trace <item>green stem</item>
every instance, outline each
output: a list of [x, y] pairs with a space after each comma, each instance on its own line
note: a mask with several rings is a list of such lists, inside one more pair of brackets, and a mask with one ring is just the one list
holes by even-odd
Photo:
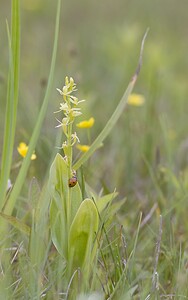
[[[72, 176], [72, 147], [71, 143], [72, 131], [72, 124], [71, 122], [68, 126], [68, 131], [67, 142], [68, 152], [67, 150], [68, 156], [67, 158], [68, 162], [68, 174], [70, 179]], [[71, 190], [69, 187], [68, 191], [67, 204], [67, 227], [69, 231], [70, 225], [71, 211]]]
[[72, 176], [72, 147], [71, 143], [72, 129], [72, 122], [70, 125], [69, 123], [68, 130], [67, 144], [68, 150], [68, 165], [69, 171], [68, 169], [70, 179]]

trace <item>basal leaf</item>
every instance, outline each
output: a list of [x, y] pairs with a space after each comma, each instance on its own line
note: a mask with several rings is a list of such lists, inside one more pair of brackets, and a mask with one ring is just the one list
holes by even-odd
[[82, 201], [82, 195], [80, 187], [78, 183], [72, 188], [70, 188], [70, 193], [71, 209], [71, 224], [79, 208]]
[[53, 199], [52, 199], [50, 207], [50, 224], [52, 240], [54, 245], [59, 253], [65, 258], [67, 258], [67, 246], [66, 225], [65, 220], [62, 216], [62, 213], [58, 208], [56, 201]]
[[67, 164], [63, 158], [60, 154], [57, 154], [54, 160], [50, 169], [49, 184], [49, 189], [50, 195], [54, 196], [53, 195], [53, 193], [55, 190], [57, 191], [66, 198], [67, 197], [68, 189], [68, 168]]
[[51, 196], [50, 215], [50, 225], [52, 237], [52, 240], [59, 253], [67, 259], [68, 235], [69, 229], [82, 201], [82, 194], [78, 183], [73, 187], [70, 188], [68, 185], [68, 167], [66, 162], [60, 154], [57, 154], [52, 165], [50, 170], [49, 187], [49, 191]]
[[91, 199], [85, 199], [81, 204], [76, 214], [70, 229], [69, 238], [68, 251], [69, 249], [69, 262], [73, 269], [78, 268], [79, 266], [81, 269], [86, 261], [89, 263], [92, 261], [90, 260], [95, 236], [98, 230], [99, 219], [97, 210], [95, 205]]
[[56, 248], [61, 255], [67, 258], [67, 247], [68, 243], [67, 226], [67, 207], [68, 189], [68, 168], [66, 162], [60, 154], [57, 154], [51, 167], [50, 171], [49, 182], [48, 186], [51, 199], [50, 212], [49, 210], [50, 218], [50, 225], [52, 240]]

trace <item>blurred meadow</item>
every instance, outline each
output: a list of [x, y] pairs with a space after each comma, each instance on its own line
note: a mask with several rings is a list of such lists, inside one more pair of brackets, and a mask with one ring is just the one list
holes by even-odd
[[[55, 112], [59, 109], [60, 97], [55, 88], [63, 88], [65, 75], [73, 77], [78, 86], [78, 98], [88, 100], [82, 104], [84, 120], [95, 117], [95, 123], [91, 130], [92, 142], [105, 125], [116, 107], [137, 67], [141, 43], [145, 30], [150, 27], [143, 54], [143, 65], [133, 92], [144, 96], [145, 102], [140, 106], [128, 105], [114, 128], [103, 144], [83, 167], [83, 172], [87, 183], [99, 193], [102, 189], [106, 193], [117, 191], [119, 199], [126, 197], [126, 201], [117, 216], [116, 221], [123, 225], [126, 239], [128, 253], [132, 249], [141, 211], [142, 218], [137, 249], [137, 272], [144, 271], [143, 279], [152, 274], [156, 239], [158, 232], [159, 215], [163, 215], [163, 233], [162, 237], [159, 273], [159, 286], [161, 299], [188, 299], [187, 275], [188, 261], [188, 224], [187, 220], [188, 198], [188, 134], [187, 127], [188, 105], [188, 80], [188, 21], [187, 16], [188, 2], [183, 0], [178, 5], [176, 0], [161, 1], [117, 0], [89, 1], [85, 0], [75, 1], [62, 1], [59, 38], [56, 65], [49, 105], [36, 148], [37, 159], [32, 161], [19, 199], [26, 202], [32, 178], [36, 178], [42, 188], [49, 171], [50, 163], [64, 140], [58, 141], [57, 135], [60, 130], [55, 128], [57, 124]], [[16, 146], [21, 142], [29, 142], [41, 105], [47, 82], [53, 45], [56, 8], [56, 1], [42, 0], [21, 0], [21, 44], [20, 81], [18, 114], [11, 177], [13, 184], [18, 172], [17, 164], [20, 160]], [[8, 65], [8, 42], [6, 26], [6, 18], [10, 23], [11, 1], [0, 0], [0, 99], [1, 103], [0, 118], [0, 144], [3, 145], [4, 116], [5, 112]], [[81, 144], [87, 144], [87, 132], [77, 128]], [[79, 150], [74, 150], [74, 161], [81, 155]], [[146, 292], [144, 297], [132, 299], [146, 299]], [[83, 121], [81, 115], [77, 121]]]
[[[156, 160], [156, 153], [160, 151], [160, 161], [166, 165], [169, 161], [173, 161], [173, 167], [177, 167], [177, 161], [184, 166], [183, 157], [179, 157], [179, 153], [186, 143], [186, 129], [185, 122], [187, 113], [186, 108], [187, 80], [187, 51], [186, 0], [177, 9], [175, 1], [165, 1], [165, 3], [157, 1], [118, 1], [115, 5], [113, 1], [104, 1], [100, 3], [87, 1], [65, 1], [62, 9], [57, 62], [53, 89], [47, 116], [42, 131], [40, 140], [37, 146], [38, 160], [35, 165], [37, 172], [42, 174], [47, 166], [51, 152], [55, 145], [56, 123], [53, 113], [58, 105], [59, 99], [55, 88], [63, 85], [65, 75], [71, 75], [81, 87], [79, 91], [81, 97], [88, 100], [84, 107], [86, 115], [96, 117], [96, 123], [92, 133], [93, 137], [105, 124], [115, 107], [135, 69], [137, 63], [141, 40], [146, 28], [150, 28], [149, 36], [144, 53], [144, 64], [134, 92], [143, 94], [146, 100], [144, 106], [140, 108], [129, 108], [105, 143], [105, 147], [99, 150], [92, 159], [92, 170], [87, 170], [88, 178], [100, 187], [102, 183], [110, 189], [115, 187], [126, 194], [139, 188], [148, 178], [148, 171], [143, 157], [154, 167]], [[47, 80], [53, 40], [53, 29], [55, 13], [55, 2], [40, 0], [36, 1], [22, 0], [21, 5], [21, 65], [19, 106], [16, 142], [23, 140], [28, 140], [36, 120]], [[7, 71], [8, 56], [5, 18], [10, 19], [10, 2], [1, 3], [1, 66], [1, 94], [2, 108], [5, 104], [5, 86]], [[3, 129], [3, 115], [0, 122]], [[81, 142], [85, 142], [83, 135]], [[15, 161], [17, 154], [15, 149]]]

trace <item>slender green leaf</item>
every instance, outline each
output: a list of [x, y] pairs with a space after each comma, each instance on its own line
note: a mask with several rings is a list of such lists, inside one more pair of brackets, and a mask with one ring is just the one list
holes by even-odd
[[8, 25], [7, 26], [7, 31], [9, 43], [9, 69], [8, 80], [7, 99], [5, 120], [4, 137], [1, 166], [0, 187], [0, 193], [1, 197], [0, 202], [0, 210], [4, 206], [7, 187], [7, 183], [10, 176], [9, 177], [11, 167], [14, 142], [16, 125], [18, 100], [19, 82], [20, 55], [20, 13], [19, 0], [12, 0], [12, 12], [11, 23], [12, 27], [11, 32], [11, 38], [10, 35]]
[[36, 145], [40, 132], [47, 109], [49, 100], [50, 98], [50, 93], [52, 86], [53, 79], [55, 66], [56, 56], [57, 50], [58, 36], [59, 28], [60, 16], [61, 0], [58, 0], [57, 9], [56, 19], [55, 32], [54, 42], [53, 49], [51, 65], [46, 93], [44, 99], [39, 115], [37, 119], [35, 127], [30, 141], [29, 146], [28, 152], [22, 164], [22, 166], [18, 175], [12, 191], [9, 199], [8, 200], [4, 211], [8, 214], [12, 214], [11, 213], [13, 209], [17, 198], [21, 190], [23, 184], [25, 180], [28, 168], [30, 164], [30, 159], [33, 152], [36, 146]]
[[125, 113], [124, 110], [127, 104], [127, 102], [128, 98], [132, 91], [137, 79], [141, 67], [144, 44], [148, 31], [149, 30], [147, 30], [143, 38], [141, 48], [138, 66], [135, 73], [130, 82], [124, 94], [114, 112], [104, 128], [92, 144], [88, 151], [84, 153], [81, 157], [75, 164], [73, 167], [73, 169], [77, 170], [81, 165], [89, 159], [89, 158], [94, 152], [100, 146], [104, 140], [106, 138], [113, 128], [122, 114], [123, 113]]
[[101, 213], [105, 208], [118, 194], [119, 193], [115, 192], [110, 194], [109, 194], [102, 197], [98, 199], [97, 199], [96, 203], [99, 213]]

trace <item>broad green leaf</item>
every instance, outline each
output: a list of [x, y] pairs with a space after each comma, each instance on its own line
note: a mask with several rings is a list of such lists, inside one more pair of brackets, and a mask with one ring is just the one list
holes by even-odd
[[15, 217], [11, 216], [9, 216], [1, 212], [0, 211], [0, 216], [4, 219], [10, 224], [21, 231], [22, 232], [28, 235], [30, 235], [30, 227], [28, 226], [24, 223], [19, 220]]
[[50, 170], [49, 182], [48, 186], [50, 195], [52, 199], [52, 201], [56, 201], [57, 210], [62, 212], [61, 213], [62, 217], [66, 220], [67, 220], [67, 200], [69, 195], [68, 178], [68, 168], [67, 164], [63, 158], [60, 154], [57, 154], [51, 167]]
[[69, 189], [68, 184], [68, 168], [66, 162], [60, 154], [57, 154], [51, 167], [50, 171], [49, 182], [48, 186], [51, 199], [50, 212], [49, 210], [50, 218], [50, 227], [52, 236], [52, 240], [59, 253], [67, 259], [67, 246], [68, 242], [67, 225], [67, 209], [68, 189]]
[[55, 190], [57, 191], [66, 198], [68, 193], [68, 168], [67, 164], [63, 158], [60, 154], [57, 154], [54, 160], [50, 169], [49, 184], [49, 189], [50, 195], [54, 196], [53, 195], [53, 193]]
[[71, 209], [71, 224], [79, 208], [82, 201], [82, 195], [80, 187], [78, 183], [74, 186], [75, 187], [70, 188], [70, 193]]
[[73, 187], [69, 188], [68, 183], [69, 178], [68, 175], [68, 169], [67, 165], [65, 161], [60, 154], [57, 154], [55, 159], [52, 165], [50, 170], [49, 189], [51, 195], [53, 198], [53, 195], [54, 191], [58, 192], [61, 197], [62, 207], [65, 213], [65, 217], [67, 218], [68, 208], [68, 198], [70, 202], [70, 215], [71, 213], [70, 221], [72, 224], [72, 221], [82, 201], [82, 194], [78, 183]]
[[68, 168], [67, 164], [61, 155], [57, 154], [51, 167], [50, 171], [49, 186], [49, 191], [51, 196], [50, 215], [50, 225], [52, 237], [52, 240], [59, 253], [67, 259], [68, 245], [69, 221], [71, 225], [73, 220], [82, 201], [82, 196], [80, 188], [78, 183], [73, 187], [69, 189], [68, 182]]
[[65, 218], [63, 218], [62, 213], [58, 208], [56, 201], [53, 199], [50, 206], [50, 226], [52, 239], [53, 243], [57, 250], [60, 254], [62, 256], [65, 258], [67, 258], [67, 244], [66, 227]]
[[81, 204], [74, 219], [70, 229], [68, 249], [69, 249], [69, 260], [70, 266], [74, 269], [80, 267], [81, 269], [86, 261], [89, 265], [91, 263], [91, 259], [92, 251], [94, 243], [95, 236], [98, 230], [99, 219], [97, 210], [95, 205], [91, 199], [85, 199]]

